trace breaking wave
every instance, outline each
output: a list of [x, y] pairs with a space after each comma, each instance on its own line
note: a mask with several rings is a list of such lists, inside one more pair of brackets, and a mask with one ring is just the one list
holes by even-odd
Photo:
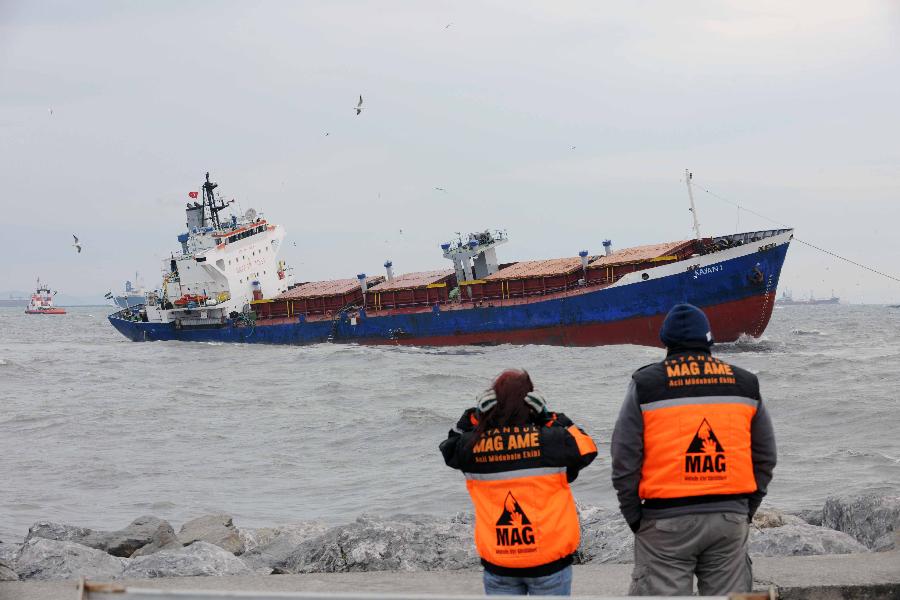
[[743, 334], [734, 342], [718, 344], [714, 345], [714, 352], [721, 354], [747, 353], [751, 352], [762, 353], [769, 353], [778, 352], [783, 350], [783, 343], [769, 339], [765, 337], [755, 338], [747, 334]]

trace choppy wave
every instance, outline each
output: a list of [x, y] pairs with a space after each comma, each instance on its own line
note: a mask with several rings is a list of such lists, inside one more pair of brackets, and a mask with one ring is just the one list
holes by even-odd
[[782, 342], [770, 339], [766, 337], [755, 338], [747, 334], [743, 334], [735, 342], [719, 344], [715, 345], [715, 352], [720, 353], [740, 353], [755, 352], [768, 353], [779, 352], [783, 350], [784, 346]]
[[[363, 512], [452, 514], [471, 508], [460, 476], [445, 467], [436, 447], [461, 413], [503, 368], [525, 367], [554, 410], [564, 411], [606, 446], [633, 371], [664, 356], [662, 349], [633, 346], [578, 348], [510, 345], [449, 348], [326, 344], [302, 347], [165, 342], [131, 343], [117, 333], [95, 309], [72, 309], [73, 318], [36, 320], [1, 309], [0, 346], [0, 480], [16, 484], [0, 487], [0, 507], [8, 509], [0, 524], [0, 539], [21, 537], [34, 521], [49, 518], [65, 522], [122, 527], [142, 511], [178, 522], [204, 513], [225, 512], [262, 524], [310, 519], [345, 523]], [[771, 503], [788, 510], [820, 505], [826, 496], [900, 481], [900, 439], [895, 432], [896, 390], [900, 388], [900, 340], [885, 323], [883, 307], [820, 307], [777, 310], [764, 336], [715, 346], [715, 352], [758, 375], [776, 429], [781, 456], [770, 491]], [[615, 508], [616, 502], [609, 478], [608, 449], [574, 483], [575, 496], [584, 503]]]

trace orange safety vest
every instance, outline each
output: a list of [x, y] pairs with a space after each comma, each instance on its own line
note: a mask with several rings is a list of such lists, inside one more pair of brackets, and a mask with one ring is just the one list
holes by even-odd
[[506, 427], [490, 431], [472, 443], [472, 432], [458, 437], [460, 461], [458, 466], [465, 474], [467, 487], [475, 509], [475, 542], [479, 555], [490, 564], [511, 569], [525, 569], [545, 565], [567, 558], [577, 550], [580, 542], [580, 528], [575, 504], [567, 478], [567, 465], [588, 464], [598, 451], [591, 438], [574, 425], [566, 427], [554, 423], [543, 426], [535, 424], [518, 427]]
[[671, 356], [663, 362], [648, 366], [634, 374], [643, 420], [644, 457], [638, 494], [644, 500], [749, 494], [758, 490], [753, 470], [751, 447], [751, 423], [759, 405], [758, 383], [753, 375], [706, 354], [697, 352]]

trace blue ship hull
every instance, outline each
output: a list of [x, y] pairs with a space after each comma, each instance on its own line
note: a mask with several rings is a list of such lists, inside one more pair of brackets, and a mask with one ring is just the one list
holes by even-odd
[[221, 326], [177, 327], [172, 323], [156, 323], [131, 320], [122, 310], [109, 317], [111, 324], [124, 335], [134, 341], [176, 340], [185, 341], [305, 345], [330, 341], [372, 344], [457, 345], [464, 344], [530, 343], [578, 346], [629, 343], [660, 346], [657, 333], [664, 315], [675, 303], [686, 302], [702, 307], [708, 313], [716, 341], [733, 341], [743, 334], [758, 336], [764, 331], [772, 311], [779, 277], [789, 243], [763, 245], [759, 250], [699, 268], [680, 266], [671, 274], [633, 283], [590, 290], [555, 298], [532, 298], [525, 301], [500, 301], [481, 306], [469, 304], [440, 306], [411, 312], [361, 310], [355, 319], [343, 314], [334, 319], [306, 320], [302, 316], [274, 321], [261, 321], [254, 324], [227, 321]]

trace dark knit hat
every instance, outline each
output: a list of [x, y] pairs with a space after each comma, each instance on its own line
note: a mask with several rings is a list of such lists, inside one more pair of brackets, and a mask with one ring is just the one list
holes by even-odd
[[660, 330], [660, 340], [669, 348], [686, 345], [704, 345], [708, 347], [712, 345], [713, 341], [709, 322], [702, 310], [690, 304], [678, 304], [673, 307], [667, 315]]

